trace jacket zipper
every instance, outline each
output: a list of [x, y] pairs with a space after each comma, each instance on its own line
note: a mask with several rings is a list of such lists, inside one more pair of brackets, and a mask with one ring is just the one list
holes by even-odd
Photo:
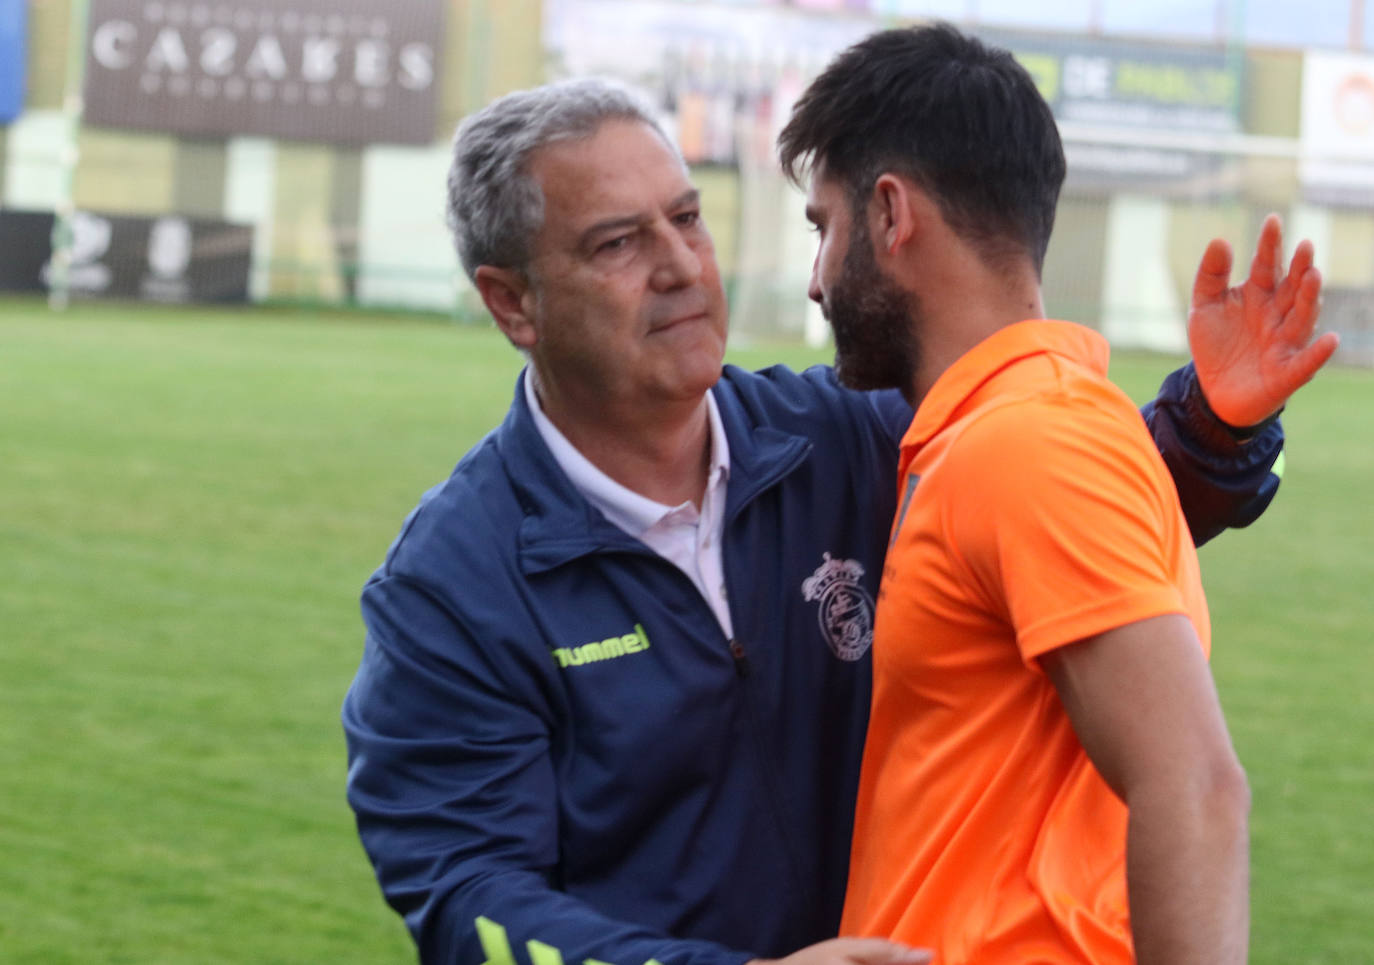
[[749, 676], [751, 669], [747, 653], [742, 643], [732, 637], [728, 642], [729, 649], [733, 659], [736, 673], [741, 679]]
[[[787, 832], [787, 825], [783, 818], [787, 809], [779, 775], [774, 771], [761, 742], [765, 730], [759, 725], [757, 711], [747, 690], [742, 688], [740, 693], [753, 733], [753, 750], [760, 779], [773, 816], [777, 835], [790, 871], [791, 885], [798, 895], [802, 907], [815, 907], [814, 891], [802, 878], [795, 843]], [[750, 675], [752, 668], [746, 648], [738, 638], [731, 636], [727, 642], [737, 676], [744, 688], [743, 681]], [[727, 600], [734, 600], [731, 564], [722, 539], [722, 577], [728, 589]], [[724, 529], [728, 529], [731, 520], [726, 520]]]

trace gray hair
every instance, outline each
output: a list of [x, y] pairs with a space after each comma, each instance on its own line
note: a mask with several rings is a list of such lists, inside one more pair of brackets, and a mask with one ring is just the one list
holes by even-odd
[[608, 120], [627, 120], [646, 124], [677, 152], [645, 102], [626, 87], [604, 79], [582, 77], [505, 95], [463, 121], [456, 132], [447, 184], [447, 219], [462, 266], [471, 279], [481, 264], [526, 271], [533, 239], [542, 225], [544, 212], [543, 191], [527, 169], [533, 153], [554, 142], [591, 136]]

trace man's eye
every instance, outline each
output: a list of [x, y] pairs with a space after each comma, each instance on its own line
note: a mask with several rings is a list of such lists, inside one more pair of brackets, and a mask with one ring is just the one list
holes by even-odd
[[678, 214], [675, 219], [680, 226], [687, 227], [693, 227], [700, 223], [701, 216], [699, 211], [691, 211]]
[[608, 240], [598, 245], [596, 249], [597, 253], [604, 252], [611, 252], [621, 250], [627, 246], [630, 240], [630, 235], [623, 235]]

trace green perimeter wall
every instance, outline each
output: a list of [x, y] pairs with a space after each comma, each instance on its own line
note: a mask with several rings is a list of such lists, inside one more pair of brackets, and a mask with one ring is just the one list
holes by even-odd
[[[85, 128], [79, 134], [80, 159], [73, 185], [76, 204], [99, 212], [153, 215], [167, 212], [253, 222], [258, 228], [254, 293], [258, 298], [341, 301], [435, 309], [478, 315], [480, 307], [458, 272], [442, 223], [442, 179], [449, 138], [461, 117], [503, 93], [539, 83], [545, 76], [540, 0], [450, 0], [447, 6], [434, 145], [426, 148], [352, 147], [258, 139], [198, 140], [138, 132]], [[1265, 211], [1302, 214], [1295, 160], [1250, 157], [1233, 160], [1227, 177], [1198, 196], [1167, 199], [1161, 228], [1170, 253], [1156, 310], [1172, 314], [1185, 304], [1198, 256], [1209, 237], [1252, 238]], [[10, 129], [0, 128], [0, 202], [13, 207], [50, 207], [57, 188], [55, 160], [72, 12], [69, 0], [31, 0], [26, 114]], [[1122, 207], [1110, 194], [1065, 194], [1044, 271], [1050, 312], [1094, 324], [1109, 297], [1109, 235]], [[1302, 51], [1250, 50], [1245, 56], [1244, 128], [1251, 134], [1296, 139], [1300, 128]], [[1305, 220], [1318, 225], [1328, 285], [1374, 286], [1374, 222], [1365, 212], [1332, 210]], [[740, 181], [733, 168], [698, 168], [696, 172], [728, 285], [740, 263]]]

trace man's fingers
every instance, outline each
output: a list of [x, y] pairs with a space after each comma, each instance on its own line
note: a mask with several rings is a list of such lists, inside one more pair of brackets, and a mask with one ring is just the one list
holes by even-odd
[[1293, 296], [1290, 306], [1279, 306], [1283, 313], [1280, 323], [1280, 333], [1283, 338], [1296, 345], [1306, 345], [1315, 329], [1320, 310], [1321, 273], [1316, 267], [1309, 267], [1293, 286]]
[[1317, 271], [1312, 267], [1313, 257], [1313, 247], [1310, 241], [1304, 239], [1298, 246], [1294, 253], [1287, 274], [1283, 277], [1276, 290], [1274, 298], [1274, 305], [1280, 319], [1285, 319], [1289, 311], [1293, 306], [1309, 271]]
[[1287, 359], [1280, 370], [1274, 374], [1273, 388], [1278, 394], [1275, 401], [1279, 405], [1287, 404], [1295, 393], [1310, 381], [1322, 367], [1327, 363], [1339, 346], [1339, 337], [1334, 331], [1323, 334], [1309, 346]]
[[1265, 218], [1251, 266], [1249, 282], [1258, 286], [1264, 291], [1273, 291], [1280, 281], [1281, 263], [1281, 227], [1277, 215], [1271, 214]]
[[934, 959], [930, 950], [913, 948], [883, 939], [873, 938], [838, 939], [838, 942], [847, 946], [843, 949], [844, 959], [857, 965], [926, 965]]
[[1224, 295], [1229, 286], [1232, 263], [1232, 252], [1230, 244], [1222, 239], [1213, 239], [1206, 248], [1199, 266], [1193, 289], [1192, 306], [1196, 308], [1214, 302]]
[[926, 949], [919, 949], [881, 938], [854, 938], [847, 937], [826, 940], [804, 948], [780, 960], [753, 960], [747, 965], [929, 965], [934, 959], [933, 953]]
[[1331, 358], [1339, 345], [1339, 336], [1334, 332], [1326, 332], [1306, 348], [1292, 357], [1286, 365], [1284, 382], [1288, 383], [1284, 394], [1287, 398], [1312, 379], [1320, 368]]
[[1314, 255], [1313, 243], [1307, 239], [1303, 239], [1295, 249], [1290, 265], [1288, 274], [1289, 278], [1300, 278], [1307, 269], [1312, 266]]

